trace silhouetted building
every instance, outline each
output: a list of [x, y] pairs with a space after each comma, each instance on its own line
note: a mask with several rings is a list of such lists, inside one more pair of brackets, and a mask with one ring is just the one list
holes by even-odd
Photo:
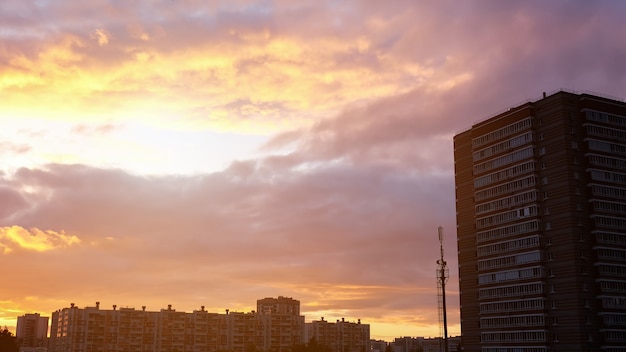
[[[439, 352], [444, 351], [444, 340], [440, 337], [433, 338], [415, 337], [398, 337], [400, 338], [395, 338], [391, 345], [393, 352]], [[448, 352], [455, 352], [459, 351], [460, 337], [448, 337]]]
[[257, 314], [262, 336], [261, 340], [263, 343], [259, 348], [265, 351], [290, 351], [292, 346], [304, 343], [304, 331], [305, 317], [300, 314], [300, 301], [291, 298], [279, 296], [278, 298], [266, 298], [257, 300]]
[[370, 326], [367, 324], [362, 324], [360, 319], [356, 322], [349, 322], [344, 319], [338, 320], [335, 323], [329, 322], [323, 318], [319, 321], [314, 321], [306, 324], [306, 337], [307, 343], [314, 341], [318, 344], [328, 347], [333, 352], [367, 352], [371, 350], [370, 341]]
[[373, 352], [386, 352], [388, 344], [388, 342], [383, 340], [370, 340], [370, 351]]
[[41, 317], [39, 313], [35, 313], [33, 314], [26, 314], [17, 318], [16, 337], [17, 343], [21, 350], [32, 350], [45, 351], [48, 345], [48, 341], [47, 337], [48, 333], [48, 317]]
[[[136, 310], [132, 308], [118, 308], [114, 305], [112, 310], [101, 309], [98, 301], [94, 307], [77, 308], [73, 303], [70, 307], [53, 312], [52, 316], [49, 349], [50, 352], [106, 352], [110, 351], [125, 352], [144, 351], [157, 352], [180, 351], [199, 351], [212, 352], [219, 351], [242, 352], [255, 350], [262, 351], [289, 351], [293, 346], [304, 343], [304, 316], [299, 315], [299, 302], [290, 298], [279, 297], [275, 299], [278, 309], [264, 309], [265, 315], [255, 312], [243, 313], [226, 310], [226, 314], [209, 313], [203, 307], [190, 313], [177, 311], [170, 306], [159, 311]], [[258, 301], [267, 305], [273, 299], [267, 298]]]
[[626, 351], [626, 211], [626, 104], [620, 101], [587, 94], [560, 92], [523, 104], [477, 124], [454, 137], [454, 146], [462, 345], [464, 351], [500, 352], [585, 351]]

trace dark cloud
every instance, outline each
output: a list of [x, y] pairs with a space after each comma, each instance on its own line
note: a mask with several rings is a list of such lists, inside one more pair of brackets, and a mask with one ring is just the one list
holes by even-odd
[[9, 186], [2, 185], [0, 182], [0, 221], [7, 222], [10, 217], [17, 214], [18, 212], [27, 208], [28, 207], [28, 203], [25, 198], [21, 195], [19, 191], [13, 189]]

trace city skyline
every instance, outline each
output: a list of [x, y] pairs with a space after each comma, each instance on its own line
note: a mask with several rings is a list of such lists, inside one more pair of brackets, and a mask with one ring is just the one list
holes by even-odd
[[0, 4], [0, 238], [0, 264], [6, 269], [0, 300], [0, 326], [14, 327], [16, 317], [30, 312], [45, 315], [72, 302], [82, 306], [95, 302], [159, 309], [170, 304], [185, 312], [195, 309], [249, 311], [257, 297], [289, 296], [302, 300], [302, 314], [313, 319], [362, 319], [370, 324], [372, 338], [389, 339], [400, 336], [438, 336], [436, 262], [439, 257], [438, 226], [444, 226], [444, 250], [451, 276], [446, 286], [449, 336], [460, 335], [452, 136], [501, 109], [562, 89], [626, 98], [624, 19], [626, 3], [611, 1], [556, 1], [540, 4], [521, 1], [388, 1], [308, 2], [159, 0], [155, 1], [8, 1]]

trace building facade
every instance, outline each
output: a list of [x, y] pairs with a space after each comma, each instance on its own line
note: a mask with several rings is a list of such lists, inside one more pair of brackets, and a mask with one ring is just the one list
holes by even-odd
[[[226, 314], [209, 313], [203, 307], [190, 313], [177, 311], [170, 306], [159, 311], [147, 311], [143, 306], [141, 310], [126, 308], [101, 309], [98, 301], [94, 307], [79, 308], [74, 305], [52, 313], [49, 352], [159, 352], [182, 351], [205, 352], [225, 351], [234, 352], [259, 351], [289, 351], [293, 345], [303, 344], [304, 328], [304, 316], [299, 315], [299, 301], [280, 296], [276, 301], [281, 308], [274, 310], [260, 309], [264, 314], [253, 311], [247, 313], [226, 311]], [[271, 298], [259, 300], [268, 303]]]
[[[400, 337], [395, 339], [390, 345], [393, 352], [440, 352], [445, 351], [445, 341], [440, 337], [433, 338], [415, 337]], [[459, 349], [461, 338], [457, 336], [455, 337], [448, 337], [447, 342], [448, 347], [447, 352], [457, 352]]]
[[562, 91], [514, 108], [477, 124], [454, 137], [454, 148], [462, 342], [463, 351], [500, 352], [589, 351], [625, 352], [626, 344], [626, 104], [622, 101], [585, 94], [575, 94]]
[[360, 319], [356, 322], [351, 322], [347, 321], [343, 318], [334, 322], [325, 321], [323, 317], [318, 321], [314, 321], [306, 324], [306, 337], [307, 343], [314, 341], [318, 344], [326, 347], [332, 352], [371, 352], [370, 337], [370, 326], [367, 324], [362, 324]]
[[300, 314], [300, 301], [287, 297], [280, 296], [277, 298], [266, 298], [257, 300], [257, 312], [260, 332], [262, 336], [259, 341], [263, 343], [258, 347], [264, 351], [274, 351], [279, 352], [290, 351], [293, 346], [304, 343], [304, 331], [305, 317]]
[[16, 341], [21, 350], [37, 350], [41, 351], [45, 350], [48, 345], [47, 337], [48, 333], [48, 317], [43, 317], [38, 313], [34, 313], [32, 314], [26, 314], [17, 318], [16, 335]]

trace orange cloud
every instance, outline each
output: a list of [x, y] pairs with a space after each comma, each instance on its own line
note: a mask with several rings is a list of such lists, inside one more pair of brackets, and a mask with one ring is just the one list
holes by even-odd
[[75, 236], [66, 234], [62, 231], [58, 232], [51, 230], [41, 230], [36, 228], [26, 229], [19, 226], [13, 226], [9, 227], [0, 227], [0, 249], [3, 249], [4, 254], [8, 254], [19, 248], [29, 251], [43, 252], [74, 245], [80, 243], [80, 239]]
[[99, 46], [103, 46], [109, 43], [110, 37], [110, 35], [106, 30], [102, 29], [97, 29], [91, 34], [91, 38], [96, 40], [97, 41]]

